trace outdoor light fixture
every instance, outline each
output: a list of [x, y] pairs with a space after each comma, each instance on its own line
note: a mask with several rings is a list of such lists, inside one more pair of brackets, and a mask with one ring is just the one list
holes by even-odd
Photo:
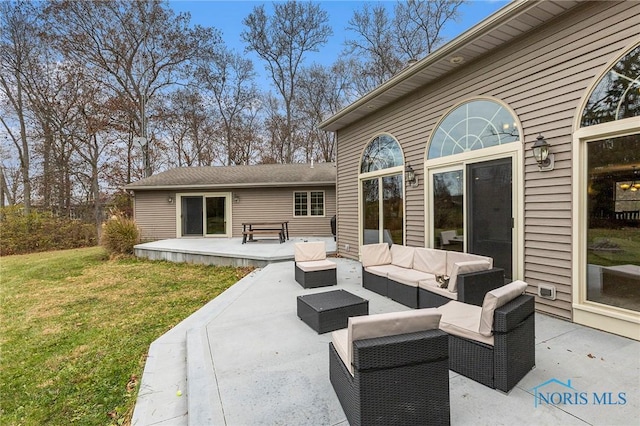
[[174, 200], [172, 196], [170, 194], [167, 199], [167, 202], [170, 204], [172, 204]]
[[553, 170], [554, 166], [554, 154], [549, 153], [549, 145], [542, 135], [540, 133], [532, 148], [533, 154], [538, 164], [540, 171], [548, 171]]
[[415, 172], [408, 162], [408, 164], [405, 169], [405, 179], [407, 183], [408, 184], [413, 187], [417, 187], [418, 185], [418, 181]]
[[234, 195], [233, 199], [234, 203], [239, 203], [240, 199], [238, 195], [236, 194], [232, 194]]

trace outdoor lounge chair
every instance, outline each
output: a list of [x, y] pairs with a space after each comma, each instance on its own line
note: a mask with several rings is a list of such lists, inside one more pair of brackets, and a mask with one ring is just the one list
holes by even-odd
[[434, 308], [348, 318], [348, 328], [332, 332], [332, 341], [329, 345], [330, 357], [330, 380], [350, 425], [437, 425], [450, 423], [450, 412], [447, 334], [438, 329], [440, 315]]
[[304, 288], [310, 288], [337, 285], [336, 263], [326, 259], [326, 253], [325, 244], [322, 240], [318, 242], [310, 242], [296, 243], [294, 246], [295, 268], [295, 280]]
[[528, 284], [522, 281], [516, 281], [486, 293], [482, 307], [453, 301], [437, 308], [442, 315], [439, 328], [449, 334], [449, 368], [484, 385], [508, 393], [535, 365], [535, 335], [534, 296], [523, 294]]

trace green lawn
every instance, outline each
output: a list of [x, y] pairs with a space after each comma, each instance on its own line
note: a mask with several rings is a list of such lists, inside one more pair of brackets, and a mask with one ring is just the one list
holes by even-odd
[[89, 248], [0, 258], [0, 424], [5, 425], [98, 425], [127, 424], [130, 420], [147, 351], [151, 343], [165, 332], [215, 297], [247, 273], [247, 269], [145, 261], [131, 258], [108, 260], [102, 248]]

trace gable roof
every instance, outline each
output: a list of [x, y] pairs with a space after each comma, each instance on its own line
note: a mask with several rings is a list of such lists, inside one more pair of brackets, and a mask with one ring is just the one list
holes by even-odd
[[407, 67], [383, 84], [321, 123], [319, 128], [326, 131], [337, 131], [357, 121], [394, 102], [421, 87], [448, 75], [457, 69], [505, 45], [513, 40], [558, 17], [579, 4], [581, 0], [515, 0], [413, 65]]
[[336, 169], [334, 163], [316, 163], [312, 164], [279, 164], [199, 167], [181, 167], [168, 170], [125, 186], [126, 190], [149, 190], [195, 188], [225, 188], [291, 186], [319, 186], [336, 185]]

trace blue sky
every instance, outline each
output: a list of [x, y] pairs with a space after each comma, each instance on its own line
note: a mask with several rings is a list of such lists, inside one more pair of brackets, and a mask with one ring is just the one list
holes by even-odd
[[[168, 3], [175, 12], [191, 12], [191, 23], [217, 28], [222, 32], [223, 40], [227, 46], [243, 54], [245, 46], [240, 37], [240, 33], [244, 30], [243, 19], [250, 14], [255, 6], [265, 4], [268, 11], [272, 1], [249, 1], [241, 0], [237, 1], [201, 0], [173, 0]], [[330, 21], [334, 34], [326, 45], [317, 53], [308, 53], [306, 63], [308, 65], [315, 62], [325, 65], [333, 64], [343, 48], [343, 42], [347, 35], [346, 27], [355, 10], [360, 9], [364, 1], [340, 0], [319, 1], [322, 8], [328, 12]], [[462, 6], [460, 20], [447, 25], [444, 30], [444, 35], [447, 41], [452, 39], [481, 21], [508, 3], [510, 1], [498, 0], [470, 0]], [[247, 56], [253, 60], [257, 73], [264, 75], [263, 64], [255, 54], [247, 52]], [[390, 9], [396, 1], [383, 1]]]

